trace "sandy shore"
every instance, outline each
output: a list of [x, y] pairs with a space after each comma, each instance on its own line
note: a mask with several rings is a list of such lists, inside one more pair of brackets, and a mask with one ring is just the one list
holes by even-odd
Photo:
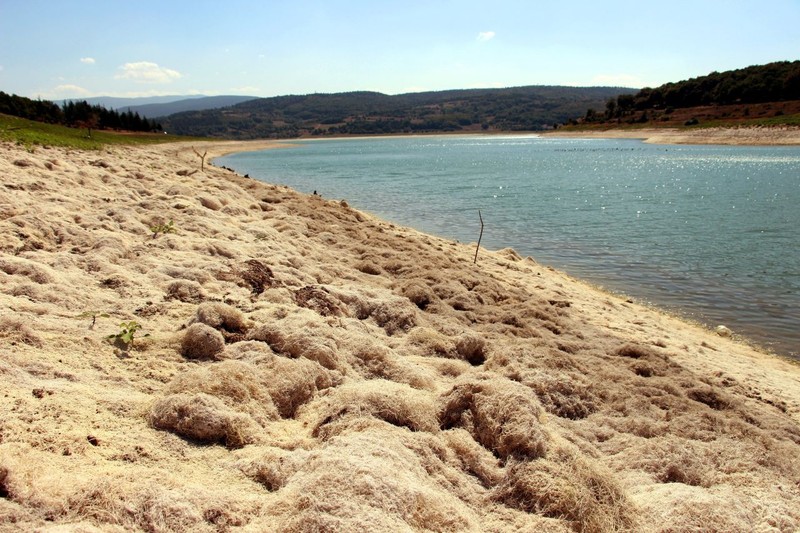
[[[209, 165], [202, 173], [193, 148], [212, 156], [276, 145], [275, 143], [186, 143], [90, 152], [0, 145], [0, 381], [0, 531], [88, 531], [793, 531], [800, 528], [800, 368], [731, 339], [602, 292], [509, 250], [481, 251], [474, 265], [474, 245], [458, 244], [385, 222], [336, 202], [251, 180]], [[123, 343], [121, 323], [140, 325], [131, 344]]]
[[591, 130], [573, 131], [559, 130], [546, 133], [545, 136], [576, 138], [620, 138], [641, 139], [648, 143], [659, 144], [700, 144], [770, 146], [800, 146], [800, 127], [742, 127], [740, 128], [709, 128], [687, 129], [663, 128], [621, 129]]

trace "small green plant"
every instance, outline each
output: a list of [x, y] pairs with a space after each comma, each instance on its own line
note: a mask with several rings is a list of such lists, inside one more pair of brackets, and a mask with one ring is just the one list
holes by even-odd
[[159, 234], [175, 233], [176, 229], [173, 225], [173, 221], [171, 220], [166, 224], [157, 224], [150, 227], [150, 231], [153, 232], [153, 236], [154, 240]]
[[[121, 322], [120, 325], [120, 330], [118, 333], [110, 335], [107, 338], [115, 344], [119, 345], [126, 350], [132, 347], [137, 330], [138, 332], [142, 327], [137, 321]], [[144, 334], [143, 337], [148, 337], [150, 334]]]
[[96, 323], [97, 318], [109, 318], [110, 315], [108, 313], [97, 311], [86, 311], [75, 317], [79, 319], [90, 318], [92, 319], [89, 329], [93, 329]]

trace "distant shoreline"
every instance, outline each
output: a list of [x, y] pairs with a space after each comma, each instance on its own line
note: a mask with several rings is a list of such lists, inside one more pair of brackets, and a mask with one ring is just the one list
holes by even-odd
[[639, 139], [652, 144], [699, 144], [745, 146], [800, 146], [800, 127], [743, 127], [688, 129], [666, 128], [585, 130], [558, 130], [542, 133], [546, 137], [580, 138]]
[[[647, 143], [676, 145], [685, 144], [700, 145], [763, 146], [800, 146], [800, 127], [744, 127], [687, 129], [669, 128], [616, 129], [592, 130], [558, 130], [535, 132], [471, 132], [433, 133], [425, 136], [451, 137], [456, 136], [492, 136], [496, 135], [556, 137], [561, 138], [608, 139], [639, 139]], [[234, 140], [227, 140], [175, 143], [181, 145], [201, 146], [210, 151], [209, 160], [235, 153], [291, 147], [288, 143], [295, 141], [315, 141], [378, 138], [416, 137], [424, 135], [413, 134], [409, 135], [365, 135], [318, 137], [301, 137], [290, 139], [263, 139], [242, 141]]]

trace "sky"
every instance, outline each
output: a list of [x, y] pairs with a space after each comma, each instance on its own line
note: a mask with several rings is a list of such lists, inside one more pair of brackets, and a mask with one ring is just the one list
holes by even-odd
[[706, 74], [776, 61], [800, 59], [800, 0], [679, 0], [655, 2], [644, 0], [260, 0], [190, 0], [0, 0], [0, 92], [51, 100], [99, 96], [218, 95], [226, 94], [270, 96], [367, 90], [391, 94], [435, 90], [543, 85], [653, 87]]

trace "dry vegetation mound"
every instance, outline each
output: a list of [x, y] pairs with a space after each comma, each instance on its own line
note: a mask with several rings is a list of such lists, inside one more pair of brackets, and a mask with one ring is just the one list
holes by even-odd
[[[340, 202], [300, 194], [211, 167], [200, 173], [191, 146], [171, 145], [91, 153], [0, 145], [0, 381], [0, 530], [93, 531], [789, 531], [800, 529], [800, 375], [794, 366], [665, 315], [593, 289], [508, 250], [484, 252], [474, 265], [474, 249], [375, 219]], [[106, 339], [134, 321], [139, 327], [128, 350], [116, 350]], [[170, 222], [171, 232], [153, 232]]]

